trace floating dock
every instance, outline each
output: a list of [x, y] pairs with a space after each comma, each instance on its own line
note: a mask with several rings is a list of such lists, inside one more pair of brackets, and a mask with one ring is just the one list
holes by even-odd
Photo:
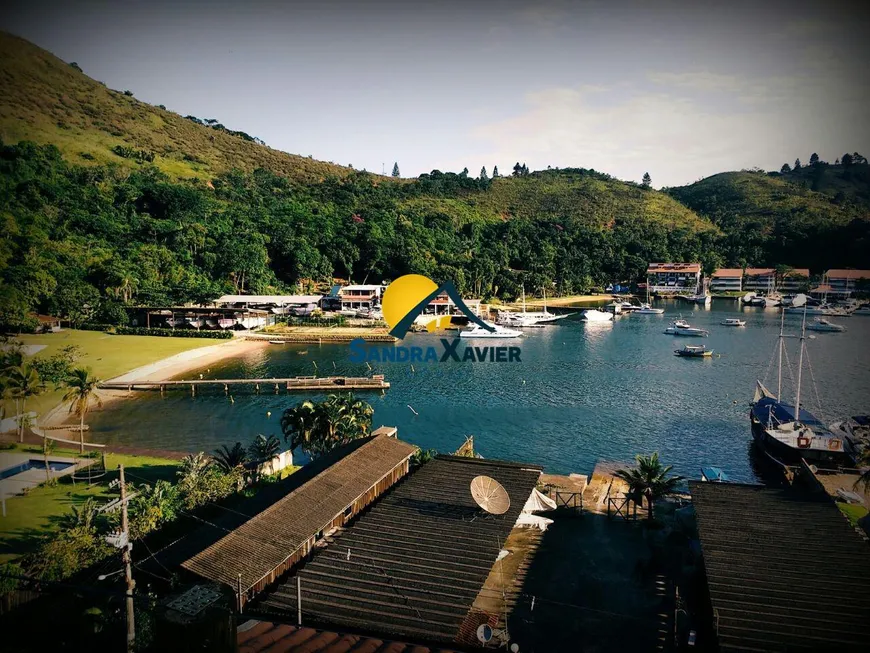
[[164, 381], [104, 382], [99, 385], [100, 389], [123, 390], [158, 390], [162, 392], [171, 388], [190, 388], [191, 394], [195, 395], [197, 387], [210, 386], [222, 386], [225, 393], [229, 392], [230, 386], [252, 386], [256, 392], [261, 392], [261, 387], [271, 389], [277, 394], [282, 388], [289, 392], [308, 391], [375, 390], [387, 390], [391, 384], [386, 381], [384, 375], [377, 374], [369, 377], [355, 377], [333, 376], [324, 377], [304, 376], [283, 378], [235, 379], [197, 379]]

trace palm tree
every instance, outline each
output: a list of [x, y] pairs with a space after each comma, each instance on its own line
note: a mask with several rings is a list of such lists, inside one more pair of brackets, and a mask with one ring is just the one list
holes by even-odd
[[73, 506], [71, 512], [63, 515], [60, 521], [61, 526], [65, 529], [71, 529], [81, 527], [88, 530], [93, 526], [96, 518], [98, 505], [93, 497], [89, 497], [78, 506]]
[[279, 439], [273, 435], [267, 437], [263, 434], [259, 434], [250, 446], [248, 450], [250, 459], [254, 461], [261, 461], [270, 460], [279, 454], [281, 450], [281, 444]]
[[102, 408], [102, 401], [97, 391], [100, 380], [92, 375], [90, 369], [76, 368], [70, 374], [63, 384], [66, 389], [63, 399], [64, 402], [70, 402], [69, 412], [75, 412], [80, 418], [80, 452], [84, 454], [84, 419], [92, 404]]
[[221, 448], [214, 451], [213, 458], [217, 467], [224, 473], [229, 473], [244, 465], [247, 460], [247, 453], [240, 442], [236, 442], [232, 450], [225, 444]]
[[37, 371], [32, 365], [25, 363], [11, 368], [7, 377], [7, 391], [16, 402], [16, 410], [20, 407], [18, 423], [19, 442], [23, 442], [26, 421], [24, 417], [27, 399], [37, 395], [45, 390], [45, 384], [41, 380]]
[[195, 485], [198, 480], [203, 476], [211, 465], [212, 461], [203, 451], [196, 454], [191, 454], [184, 457], [181, 462], [180, 469], [176, 472], [180, 483], [186, 483], [189, 485]]
[[636, 498], [643, 497], [647, 499], [648, 520], [652, 521], [654, 514], [654, 501], [673, 493], [684, 478], [680, 476], [669, 476], [672, 466], [663, 467], [657, 451], [650, 456], [636, 455], [637, 466], [633, 469], [616, 471], [614, 475], [627, 482], [636, 502], [641, 503]]
[[291, 448], [299, 448], [315, 458], [335, 448], [343, 445], [355, 439], [368, 435], [371, 424], [373, 409], [367, 402], [355, 400], [353, 396], [349, 395], [331, 395], [325, 400], [316, 404], [310, 401], [304, 401], [285, 411], [281, 423], [285, 438], [290, 440]]

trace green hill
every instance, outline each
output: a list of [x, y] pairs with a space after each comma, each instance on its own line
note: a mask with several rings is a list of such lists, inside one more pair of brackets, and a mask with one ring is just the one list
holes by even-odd
[[387, 178], [273, 150], [247, 134], [197, 122], [109, 89], [36, 46], [9, 35], [0, 35], [0, 224], [0, 327], [16, 328], [33, 309], [89, 321], [123, 322], [122, 302], [151, 305], [206, 301], [224, 292], [265, 292], [329, 284], [335, 277], [357, 281], [388, 280], [412, 272], [454, 282], [462, 293], [483, 297], [515, 298], [524, 283], [527, 293], [581, 293], [609, 282], [641, 279], [649, 261], [702, 261], [707, 269], [726, 263], [824, 265], [828, 260], [816, 252], [820, 244], [836, 243], [838, 267], [854, 264], [866, 250], [866, 224], [857, 205], [764, 174], [728, 173], [664, 193], [582, 168], [540, 171], [490, 179], [434, 170], [411, 181]]
[[[826, 192], [811, 191], [802, 172], [787, 175], [743, 171], [717, 174], [690, 185], [670, 189], [669, 193], [688, 207], [710, 220], [723, 231], [723, 237], [718, 245], [719, 252], [729, 265], [774, 265], [780, 263], [811, 268], [815, 273], [831, 267], [859, 267], [866, 262], [867, 247], [870, 243], [870, 218], [866, 205], [860, 200], [862, 189], [854, 180], [840, 180], [825, 187]], [[865, 173], [866, 164], [856, 167], [856, 178]], [[851, 199], [843, 198], [847, 189]]]
[[55, 145], [70, 162], [84, 165], [113, 163], [134, 168], [142, 158], [153, 158], [153, 166], [176, 178], [196, 177], [205, 178], [235, 168], [248, 172], [263, 167], [285, 176], [305, 182], [319, 181], [328, 175], [347, 175], [351, 169], [275, 150], [240, 135], [198, 124], [171, 111], [141, 102], [131, 95], [110, 89], [32, 43], [0, 31], [0, 138], [7, 143], [24, 140]]

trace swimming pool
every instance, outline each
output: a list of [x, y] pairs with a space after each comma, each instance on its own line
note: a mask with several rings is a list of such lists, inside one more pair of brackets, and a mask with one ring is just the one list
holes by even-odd
[[[0, 470], [0, 480], [8, 478], [32, 469], [42, 470], [46, 469], [45, 461], [40, 459], [31, 459], [16, 465]], [[74, 466], [75, 462], [66, 462], [53, 460], [49, 460], [48, 463], [49, 470], [52, 472], [59, 472]]]

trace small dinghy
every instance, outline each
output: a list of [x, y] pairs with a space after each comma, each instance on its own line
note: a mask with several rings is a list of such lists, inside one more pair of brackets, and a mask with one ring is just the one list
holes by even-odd
[[712, 356], [713, 350], [707, 348], [703, 345], [699, 346], [691, 345], [686, 345], [681, 349], [675, 350], [675, 354], [682, 357], [687, 357], [700, 358]]
[[747, 321], [734, 318], [729, 318], [720, 323], [724, 326], [735, 327], [745, 327]]

